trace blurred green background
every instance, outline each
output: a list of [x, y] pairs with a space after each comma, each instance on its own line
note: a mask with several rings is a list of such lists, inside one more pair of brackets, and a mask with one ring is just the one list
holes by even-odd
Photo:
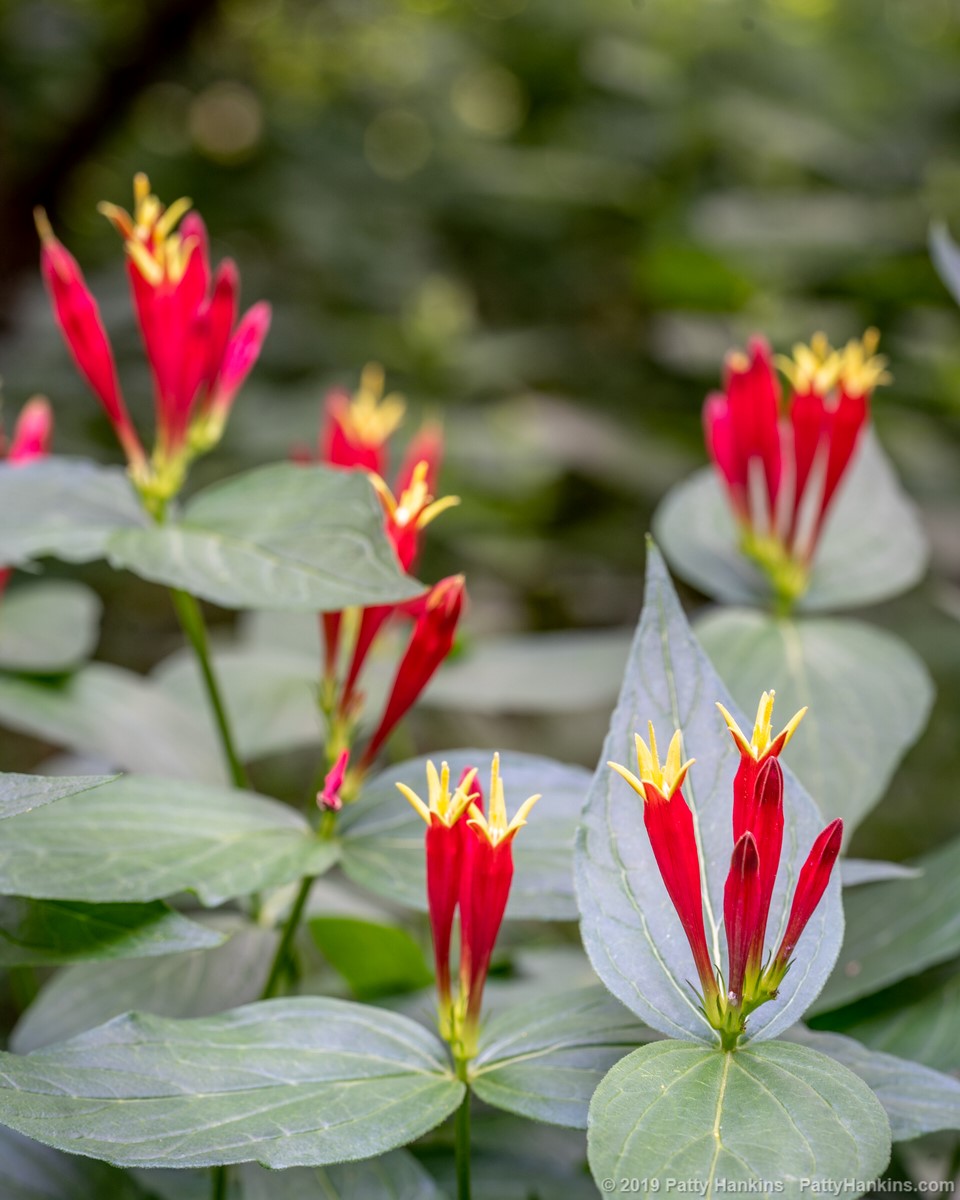
[[[432, 528], [422, 577], [465, 569], [472, 596], [470, 633], [631, 626], [641, 605], [644, 530], [666, 487], [704, 461], [698, 413], [728, 347], [761, 330], [782, 350], [822, 327], [836, 343], [877, 323], [896, 379], [874, 405], [879, 432], [923, 514], [935, 550], [931, 578], [917, 593], [868, 613], [918, 648], [936, 676], [940, 699], [933, 723], [853, 849], [898, 858], [960, 831], [954, 779], [960, 774], [960, 314], [930, 265], [925, 244], [930, 217], [946, 218], [960, 235], [960, 1], [948, 0], [253, 0], [6, 0], [0, 4], [0, 366], [9, 414], [36, 390], [49, 394], [57, 411], [56, 450], [117, 460], [109, 427], [73, 370], [39, 287], [30, 209], [40, 201], [87, 272], [116, 345], [126, 393], [143, 428], [149, 428], [149, 394], [117, 238], [94, 207], [101, 198], [129, 205], [133, 172], [146, 169], [162, 200], [190, 195], [211, 229], [215, 253], [238, 259], [246, 300], [269, 299], [275, 321], [260, 364], [239, 400], [223, 448], [194, 472], [191, 485], [287, 454], [292, 444], [314, 442], [322, 393], [333, 381], [354, 385], [365, 361], [378, 359], [418, 415], [441, 413], [450, 443], [443, 484], [465, 501]], [[413, 732], [422, 747], [479, 740], [594, 761], [608, 714], [600, 711], [560, 719], [420, 716]], [[145, 669], [177, 643], [164, 593], [96, 567], [85, 570], [109, 605], [100, 657]], [[24, 765], [36, 748], [3, 734], [5, 766]]]

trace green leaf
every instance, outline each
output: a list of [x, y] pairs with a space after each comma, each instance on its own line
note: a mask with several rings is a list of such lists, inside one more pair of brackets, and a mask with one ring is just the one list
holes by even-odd
[[79, 965], [59, 971], [47, 983], [19, 1021], [11, 1037], [10, 1048], [21, 1054], [72, 1037], [129, 1011], [143, 1011], [166, 1017], [202, 1017], [216, 1014], [260, 998], [280, 936], [274, 930], [248, 924], [240, 918], [217, 913], [206, 920], [213, 933], [228, 934], [229, 940], [211, 950], [187, 952], [140, 960], [122, 959], [104, 963]]
[[241, 1171], [242, 1200], [330, 1200], [443, 1200], [443, 1195], [431, 1177], [412, 1155], [401, 1149], [379, 1157], [359, 1162], [313, 1168], [294, 1168], [279, 1174], [255, 1165], [245, 1165]]
[[106, 554], [112, 566], [129, 569], [143, 578], [185, 590], [214, 603], [231, 608], [278, 608], [317, 611], [406, 600], [423, 592], [422, 586], [402, 575], [385, 532], [382, 506], [365, 473], [283, 463], [263, 467], [207, 488], [187, 503], [181, 515], [162, 525], [118, 531], [107, 543]]
[[816, 1005], [816, 1012], [838, 1008], [898, 980], [960, 954], [960, 838], [911, 863], [922, 872], [917, 877], [869, 885], [852, 890], [845, 899], [847, 925], [845, 941], [836, 967]]
[[276, 1168], [318, 1165], [376, 1155], [417, 1138], [448, 1116], [461, 1101], [465, 1086], [454, 1077], [439, 1039], [411, 1020], [388, 1011], [330, 999], [306, 998], [255, 1003], [220, 1016], [181, 1021], [131, 1013], [74, 1039], [24, 1056], [0, 1054], [0, 1122], [44, 1143], [125, 1166], [199, 1166], [254, 1161]]
[[[548, 920], [576, 920], [571, 861], [574, 833], [591, 776], [582, 768], [527, 754], [508, 752], [501, 755], [501, 771], [511, 815], [530, 794], [539, 793], [543, 796], [513, 843], [515, 871], [507, 913], [509, 917]], [[424, 853], [424, 823], [394, 785], [403, 781], [420, 795], [426, 793], [425, 756], [387, 769], [364, 787], [360, 800], [342, 813], [342, 866], [351, 879], [388, 899], [422, 910], [426, 908]], [[491, 755], [490, 750], [455, 750], [443, 752], [442, 758], [449, 763], [453, 780], [458, 778], [464, 766], [477, 766], [481, 784], [487, 788]]]
[[[890, 1150], [890, 1128], [881, 1104], [862, 1080], [832, 1059], [808, 1048], [783, 1042], [767, 1042], [728, 1054], [686, 1042], [662, 1041], [640, 1048], [615, 1066], [599, 1086], [590, 1107], [588, 1150], [592, 1175], [605, 1191], [619, 1191], [620, 1181], [638, 1177], [667, 1189], [677, 1178], [695, 1181], [704, 1200], [766, 1181], [787, 1198], [809, 1195], [811, 1183], [828, 1184], [857, 1181], [846, 1194], [859, 1196], [886, 1167]], [[603, 1183], [613, 1179], [613, 1190]]]
[[929, 246], [932, 261], [942, 281], [957, 303], [960, 304], [960, 249], [953, 240], [946, 225], [938, 221], [931, 223], [929, 234]]
[[[663, 1032], [714, 1043], [716, 1037], [700, 1011], [689, 980], [695, 977], [692, 955], [657, 868], [643, 822], [642, 801], [607, 764], [609, 759], [635, 769], [634, 731], [643, 731], [650, 719], [664, 744], [676, 728], [682, 729], [685, 755], [697, 759], [683, 790], [694, 816], [707, 877], [706, 929], [716, 963], [721, 963], [723, 891], [732, 851], [731, 821], [733, 777], [740, 758], [714, 702], [724, 703], [744, 728], [750, 728], [692, 635], [660, 555], [653, 545], [649, 548], [645, 602], [622, 688], [579, 831], [576, 864], [584, 943], [596, 971], [608, 988], [646, 1023]], [[751, 1038], [771, 1038], [797, 1021], [822, 988], [839, 951], [843, 928], [838, 871], [798, 944], [795, 959], [777, 998], [750, 1016], [746, 1031]], [[789, 771], [785, 769], [784, 836], [782, 860], [770, 912], [767, 940], [772, 947], [785, 924], [799, 870], [824, 822], [812, 801]], [[788, 709], [777, 714], [785, 722], [792, 714]]]
[[595, 986], [547, 996], [514, 1008], [489, 1021], [482, 1031], [479, 1054], [470, 1069], [470, 1085], [477, 1096], [486, 1103], [541, 1122], [586, 1129], [589, 1102], [598, 1084], [611, 1066], [636, 1046], [657, 1036], [639, 1022], [601, 987]]
[[764, 689], [775, 688], [779, 712], [792, 714], [807, 704], [809, 709], [792, 744], [796, 772], [826, 818], [843, 817], [846, 837], [882, 797], [901, 757], [924, 730], [935, 692], [927, 668], [908, 646], [890, 634], [861, 623], [843, 619], [782, 620], [752, 610], [736, 609], [710, 612], [694, 626], [699, 640], [740, 706], [749, 710]]
[[0, 893], [44, 899], [82, 900], [93, 903], [154, 900], [191, 890], [207, 905], [293, 881], [306, 874], [320, 874], [334, 863], [339, 852], [335, 843], [318, 839], [302, 816], [283, 804], [249, 793], [161, 779], [127, 777], [62, 801], [54, 809], [40, 809], [12, 821], [0, 844]]
[[114, 776], [86, 776], [64, 777], [40, 776], [12, 773], [0, 773], [0, 819], [8, 818], [100, 786], [113, 781]]
[[223, 936], [186, 918], [164, 903], [94, 905], [60, 901], [32, 900], [19, 897], [2, 897], [0, 901], [0, 966], [27, 964], [48, 965], [89, 960], [150, 957], [217, 946], [225, 940]]
[[222, 752], [213, 737], [208, 717], [201, 722], [171, 696], [136, 674], [111, 665], [92, 663], [65, 679], [37, 680], [0, 673], [0, 724], [84, 754], [94, 754], [122, 769], [222, 784], [227, 781]]
[[941, 1130], [960, 1130], [960, 1081], [928, 1067], [867, 1048], [851, 1038], [828, 1032], [819, 1032], [798, 1028], [790, 1033], [790, 1039], [825, 1054], [839, 1062], [861, 1078], [875, 1094], [887, 1113], [894, 1141], [903, 1141]]
[[844, 888], [860, 886], [864, 884], [917, 877], [923, 872], [900, 863], [877, 860], [855, 859], [847, 857], [840, 860], [841, 880]]
[[577, 712], [606, 705], [615, 698], [632, 637], [628, 630], [598, 630], [514, 635], [485, 639], [467, 648], [465, 653], [443, 665], [428, 689], [421, 703], [451, 710], [490, 713]]
[[124, 471], [82, 460], [54, 456], [13, 470], [0, 470], [0, 512], [4, 513], [0, 533], [0, 562], [18, 566], [44, 556], [53, 556], [69, 562], [87, 562], [104, 556], [107, 544], [114, 531], [147, 527], [150, 523]]
[[5, 1200], [133, 1200], [142, 1200], [143, 1194], [128, 1175], [103, 1164], [59, 1152], [0, 1126], [0, 1195]]
[[356, 1000], [369, 1000], [416, 990], [429, 986], [433, 981], [433, 974], [417, 941], [404, 928], [348, 917], [312, 916], [308, 923], [313, 938], [325, 958], [346, 980]]
[[[900, 594], [918, 582], [927, 567], [928, 545], [912, 504], [904, 494], [876, 437], [871, 433], [865, 437], [830, 514], [815, 559], [809, 588], [796, 605], [803, 612], [863, 606]], [[654, 517], [654, 531], [675, 572], [688, 582], [723, 603], [769, 605], [773, 598], [767, 578], [739, 551], [736, 527], [723, 489], [712, 467], [699, 471], [668, 493]]]
[[0, 607], [0, 668], [15, 671], [46, 673], [65, 671], [86, 660], [97, 646], [101, 608], [99, 598], [88, 588], [76, 582], [52, 580], [12, 587], [3, 597]]

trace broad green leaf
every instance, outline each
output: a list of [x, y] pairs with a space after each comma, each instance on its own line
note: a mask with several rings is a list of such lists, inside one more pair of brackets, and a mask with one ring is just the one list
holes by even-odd
[[101, 607], [99, 599], [90, 589], [76, 582], [49, 580], [28, 585], [22, 584], [9, 588], [0, 601], [0, 669], [26, 672], [49, 673], [67, 670], [86, 660], [95, 649], [98, 638]]
[[873, 1049], [950, 1072], [960, 1071], [960, 965], [954, 962], [934, 972], [936, 977], [932, 985], [922, 977], [915, 977], [885, 990], [863, 1003], [830, 1015], [827, 1020], [831, 1028], [837, 1028]]
[[433, 1179], [412, 1155], [400, 1149], [379, 1157], [357, 1162], [314, 1168], [294, 1168], [279, 1174], [256, 1165], [245, 1165], [240, 1172], [242, 1200], [366, 1200], [445, 1200]]
[[0, 1126], [0, 1195], [5, 1200], [143, 1200], [143, 1194], [129, 1176], [107, 1165], [57, 1151]]
[[229, 608], [278, 608], [317, 611], [406, 600], [422, 592], [422, 587], [402, 574], [385, 532], [382, 506], [364, 473], [283, 463], [262, 467], [205, 489], [186, 504], [182, 513], [163, 525], [119, 531], [108, 540], [105, 552], [112, 566], [129, 569], [143, 578], [183, 590]]
[[608, 704], [615, 699], [631, 639], [629, 630], [603, 630], [524, 634], [481, 640], [441, 668], [423, 697], [422, 703], [454, 710], [489, 713], [576, 712]]
[[11, 773], [0, 773], [0, 819], [8, 818], [100, 786], [113, 781], [113, 776], [83, 776], [65, 777], [41, 776]]
[[929, 246], [932, 261], [942, 281], [957, 303], [960, 304], [960, 249], [953, 240], [946, 225], [941, 222], [933, 222], [930, 227], [929, 236]]
[[878, 883], [854, 889], [845, 897], [846, 935], [836, 968], [817, 1003], [816, 1012], [838, 1008], [898, 980], [960, 954], [960, 838], [911, 863], [923, 872], [915, 878]]
[[212, 734], [208, 717], [201, 721], [169, 695], [136, 674], [108, 664], [92, 663], [65, 679], [40, 680], [0, 673], [0, 724], [81, 753], [96, 754], [117, 768], [214, 783], [226, 783], [226, 773], [222, 753]]
[[14, 1029], [9, 1045], [19, 1054], [66, 1039], [104, 1023], [128, 1011], [142, 1011], [165, 1017], [199, 1017], [213, 1015], [260, 998], [280, 936], [274, 930], [246, 924], [240, 918], [218, 913], [208, 919], [212, 931], [229, 935], [229, 940], [211, 950], [173, 954], [142, 960], [120, 960], [97, 964], [84, 964], [60, 970], [47, 982]]
[[604, 1191], [620, 1191], [620, 1181], [640, 1177], [664, 1190], [676, 1179], [695, 1181], [704, 1200], [766, 1181], [787, 1199], [810, 1194], [811, 1184], [846, 1184], [848, 1195], [860, 1195], [885, 1168], [890, 1152], [890, 1128], [882, 1106], [864, 1082], [836, 1061], [806, 1047], [783, 1042], [769, 1042], [728, 1053], [685, 1042], [668, 1040], [644, 1046], [616, 1064], [599, 1086], [589, 1109], [588, 1148], [592, 1174]]
[[127, 476], [121, 469], [101, 466], [89, 461], [54, 456], [13, 470], [0, 468], [0, 512], [4, 513], [0, 533], [0, 562], [18, 566], [45, 555], [71, 562], [87, 562], [103, 556], [110, 536], [117, 530], [143, 528], [150, 523]]
[[[572, 848], [575, 829], [590, 780], [589, 773], [582, 768], [527, 754], [508, 752], [501, 755], [501, 774], [511, 815], [531, 793], [543, 796], [513, 843], [515, 869], [507, 916], [547, 920], [573, 920], [577, 914], [572, 881]], [[426, 793], [425, 756], [390, 768], [365, 785], [360, 800], [342, 814], [342, 864], [349, 877], [378, 894], [417, 909], [426, 909], [424, 854], [424, 823], [394, 785], [401, 780], [420, 794]], [[489, 787], [490, 750], [453, 750], [433, 757], [449, 762], [452, 779], [457, 779], [465, 766], [477, 766], [482, 787]]]
[[[723, 890], [732, 852], [731, 818], [733, 777], [740, 757], [714, 703], [719, 700], [732, 711], [743, 728], [750, 728], [692, 635], [660, 555], [652, 544], [649, 549], [645, 601], [621, 692], [592, 786], [578, 837], [576, 865], [584, 944], [597, 972], [608, 988], [646, 1023], [666, 1034], [714, 1042], [716, 1037], [700, 1011], [689, 981], [695, 977], [692, 955], [657, 868], [643, 823], [642, 801], [607, 764], [610, 759], [636, 770], [634, 735], [652, 721], [663, 744], [677, 727], [683, 731], [684, 754], [696, 759], [683, 792], [693, 812], [707, 877], [706, 927], [715, 962], [721, 965]], [[792, 966], [777, 998], [750, 1016], [746, 1031], [750, 1038], [770, 1038], [796, 1022], [817, 995], [835, 962], [842, 938], [843, 922], [838, 871], [800, 940]], [[785, 923], [799, 870], [824, 822], [814, 804], [789, 771], [785, 770], [785, 823], [783, 853], [768, 926], [768, 948], [774, 945]], [[784, 757], [800, 762], [799, 735]], [[785, 722], [793, 712], [779, 709], [773, 719]]]
[[131, 776], [61, 801], [54, 809], [40, 809], [11, 821], [0, 844], [0, 894], [94, 902], [147, 901], [193, 890], [204, 905], [217, 905], [230, 898], [287, 883], [306, 874], [320, 874], [335, 862], [338, 851], [335, 842], [318, 839], [302, 816], [286, 805], [249, 793], [183, 782]]
[[828, 1032], [816, 1032], [799, 1027], [790, 1033], [790, 1039], [835, 1059], [861, 1078], [875, 1094], [887, 1113], [894, 1141], [903, 1141], [941, 1130], [960, 1130], [960, 1081], [926, 1066], [867, 1048], [851, 1038]]
[[927, 668], [908, 646], [890, 634], [859, 622], [843, 619], [781, 620], [753, 610], [731, 609], [710, 612], [695, 625], [696, 635], [740, 706], [749, 711], [763, 690], [776, 688], [778, 711], [789, 715], [806, 705], [810, 707], [792, 745], [796, 773], [827, 819], [842, 817], [847, 837], [885, 792], [899, 759], [924, 730], [935, 692]]
[[843, 888], [860, 886], [865, 884], [918, 877], [923, 872], [901, 863], [861, 859], [843, 858], [839, 864]]
[[404, 928], [348, 917], [312, 916], [308, 923], [311, 935], [325, 958], [346, 980], [355, 998], [359, 1000], [370, 1000], [417, 990], [430, 985], [434, 978], [418, 942]]
[[[318, 704], [320, 658], [265, 649], [245, 648], [217, 650], [213, 656], [214, 668], [224, 697], [233, 735], [242, 756], [247, 760], [284, 751], [306, 744], [320, 744], [324, 739], [324, 727]], [[192, 719], [213, 731], [209, 702], [195, 658], [191, 652], [179, 652], [160, 664], [152, 673], [151, 682], [157, 690], [174, 700], [180, 708], [189, 710]]]
[[273, 1167], [312, 1166], [376, 1155], [419, 1137], [449, 1115], [461, 1101], [465, 1086], [455, 1078], [439, 1040], [415, 1022], [388, 1011], [325, 998], [263, 1001], [220, 1016], [180, 1021], [132, 1013], [73, 1039], [23, 1056], [0, 1054], [0, 1122], [56, 1148], [91, 1155], [120, 1166], [199, 1166], [254, 1161]]
[[183, 916], [162, 902], [143, 904], [87, 904], [3, 896], [0, 900], [0, 966], [26, 964], [49, 965], [83, 961], [122, 958], [141, 958], [214, 947], [224, 942], [223, 936]]
[[601, 987], [595, 986], [572, 992], [561, 992], [514, 1008], [489, 1021], [482, 1031], [479, 1055], [470, 1068], [470, 1085], [477, 1096], [486, 1103], [539, 1121], [586, 1129], [589, 1102], [598, 1084], [611, 1066], [636, 1046], [658, 1036], [640, 1023]]
[[[848, 476], [835, 501], [817, 551], [809, 589], [796, 605], [800, 611], [819, 611], [860, 606], [892, 597], [916, 584], [926, 569], [928, 548], [922, 528], [874, 434], [865, 436]], [[705, 593], [727, 604], [769, 604], [773, 599], [767, 579], [739, 550], [735, 524], [721, 485], [712, 467], [699, 471], [669, 492], [654, 517], [655, 534], [676, 573]]]

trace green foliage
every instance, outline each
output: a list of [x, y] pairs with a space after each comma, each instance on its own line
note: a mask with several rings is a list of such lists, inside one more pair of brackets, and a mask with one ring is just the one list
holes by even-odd
[[111, 782], [112, 776], [51, 777], [11, 773], [0, 773], [0, 819], [12, 817]]
[[0, 669], [25, 672], [54, 673], [75, 667], [88, 658], [95, 648], [99, 635], [100, 601], [94, 592], [80, 584], [69, 581], [45, 581], [35, 585], [17, 587], [4, 594], [0, 614]]
[[433, 983], [433, 974], [417, 941], [403, 928], [348, 917], [314, 916], [308, 920], [309, 931], [324, 957], [346, 980], [355, 999], [366, 1000], [421, 989]]

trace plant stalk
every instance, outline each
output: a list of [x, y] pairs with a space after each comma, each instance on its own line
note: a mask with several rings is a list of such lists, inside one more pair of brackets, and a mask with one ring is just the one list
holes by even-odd
[[457, 1109], [455, 1131], [455, 1159], [457, 1190], [457, 1200], [470, 1200], [471, 1194], [470, 1163], [470, 1111], [471, 1093], [468, 1085], [461, 1106]]
[[227, 1200], [228, 1190], [228, 1180], [227, 1167], [222, 1165], [211, 1168], [211, 1200]]
[[300, 888], [283, 928], [281, 939], [273, 959], [268, 977], [261, 996], [263, 1000], [272, 998], [276, 995], [288, 961], [290, 951], [313, 881], [313, 876], [305, 876], [301, 882]]
[[185, 634], [195, 654], [202, 676], [233, 785], [238, 788], [249, 789], [249, 779], [236, 748], [223, 700], [210, 657], [207, 633], [201, 609], [196, 599], [188, 592], [178, 589], [171, 589], [171, 595], [178, 618]]

